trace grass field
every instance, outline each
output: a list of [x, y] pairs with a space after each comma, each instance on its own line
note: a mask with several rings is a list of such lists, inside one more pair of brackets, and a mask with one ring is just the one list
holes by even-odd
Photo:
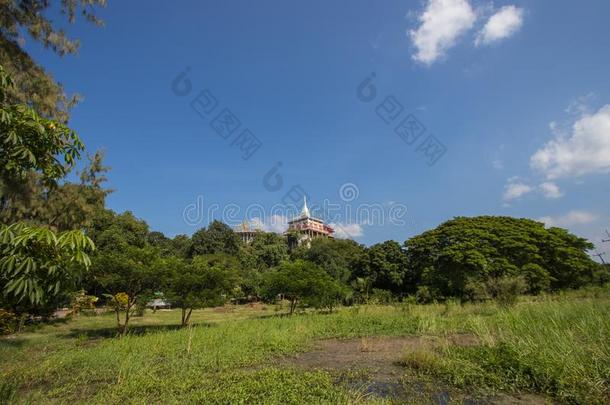
[[[193, 312], [194, 327], [179, 330], [179, 311], [147, 312], [144, 317], [134, 318], [132, 333], [122, 339], [114, 338], [114, 315], [85, 316], [32, 329], [20, 334], [0, 339], [0, 396], [5, 402], [110, 403], [295, 403], [426, 402], [460, 401], [473, 398], [482, 401], [502, 402], [507, 398], [524, 398], [524, 402], [607, 403], [610, 399], [610, 298], [607, 288], [534, 298], [523, 298], [514, 308], [504, 309], [492, 303], [461, 305], [457, 303], [426, 305], [361, 306], [341, 309], [332, 314], [308, 313], [285, 317], [277, 307], [261, 305], [217, 308]], [[399, 397], [376, 395], [374, 377], [379, 370], [357, 369], [341, 370], [309, 368], [279, 360], [310, 351], [323, 339], [350, 339], [374, 336], [420, 336], [435, 341], [434, 345], [419, 345], [395, 354], [398, 360], [386, 366], [401, 371], [394, 385], [400, 385]], [[454, 336], [471, 336], [477, 344], [459, 345], [451, 343]], [[362, 339], [362, 351], [366, 350], [366, 340]]]

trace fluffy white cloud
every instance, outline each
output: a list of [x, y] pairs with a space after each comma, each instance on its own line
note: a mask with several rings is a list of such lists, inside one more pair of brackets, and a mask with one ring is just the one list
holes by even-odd
[[356, 237], [363, 236], [363, 227], [359, 224], [351, 224], [331, 223], [330, 226], [334, 228], [335, 231], [334, 236], [340, 239], [350, 239]]
[[544, 194], [545, 197], [554, 199], [559, 198], [563, 196], [563, 194], [560, 189], [555, 183], [551, 182], [545, 182], [539, 185], [539, 187], [540, 191]]
[[552, 217], [548, 216], [540, 218], [539, 219], [540, 222], [544, 222], [548, 226], [567, 227], [575, 225], [578, 225], [590, 223], [596, 220], [599, 217], [596, 215], [585, 211], [573, 210], [564, 215], [556, 217]]
[[422, 14], [417, 17], [421, 25], [415, 30], [410, 30], [409, 35], [413, 44], [416, 49], [416, 53], [411, 57], [415, 60], [429, 65], [445, 54], [446, 51], [455, 45], [457, 38], [472, 28], [477, 18], [475, 13], [467, 0], [428, 0], [426, 7]]
[[508, 179], [503, 196], [503, 200], [506, 201], [517, 199], [525, 195], [533, 192], [542, 194], [547, 198], [555, 199], [563, 196], [561, 189], [554, 182], [544, 182], [537, 186], [537, 187], [529, 185], [523, 182], [517, 177], [513, 177]]
[[508, 183], [505, 187], [505, 191], [503, 197], [504, 200], [507, 201], [519, 198], [524, 195], [534, 190], [532, 186], [513, 180], [509, 179]]
[[523, 23], [523, 9], [516, 7], [513, 5], [503, 7], [489, 18], [487, 22], [477, 35], [475, 41], [475, 45], [485, 45], [493, 43], [509, 37], [519, 30]]
[[575, 177], [593, 173], [610, 173], [610, 104], [603, 107], [593, 114], [586, 114], [574, 123], [568, 136], [560, 135], [547, 143], [530, 158], [530, 165], [535, 169], [541, 172], [549, 179], [555, 179], [569, 177]]
[[260, 217], [256, 217], [251, 220], [251, 226], [256, 229], [260, 229], [264, 231], [269, 232], [282, 233], [287, 230], [288, 226], [288, 217], [281, 215], [273, 215], [263, 221]]

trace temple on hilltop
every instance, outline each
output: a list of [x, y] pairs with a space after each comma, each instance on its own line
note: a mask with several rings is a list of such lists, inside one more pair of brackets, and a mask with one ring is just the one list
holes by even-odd
[[333, 238], [334, 229], [326, 224], [321, 220], [312, 216], [311, 216], [305, 196], [304, 201], [303, 208], [299, 216], [288, 222], [288, 229], [285, 234], [287, 235], [290, 247], [298, 246], [304, 244], [309, 246], [312, 239], [319, 237]]
[[[303, 207], [300, 215], [288, 222], [288, 228], [284, 235], [290, 248], [302, 245], [310, 246], [311, 239], [319, 237], [333, 238], [334, 229], [326, 224], [321, 220], [312, 216], [307, 205], [306, 197], [304, 197]], [[234, 231], [241, 239], [246, 244], [251, 243], [257, 235], [266, 232], [258, 227], [252, 228], [246, 219], [242, 224], [235, 228]]]
[[258, 228], [251, 228], [248, 222], [245, 219], [242, 224], [234, 229], [235, 233], [240, 236], [241, 240], [246, 244], [251, 243], [255, 236], [263, 231]]

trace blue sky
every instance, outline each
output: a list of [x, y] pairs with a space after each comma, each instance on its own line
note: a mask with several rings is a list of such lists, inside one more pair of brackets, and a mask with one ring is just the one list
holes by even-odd
[[[608, 175], [610, 171], [610, 49], [609, 1], [528, 1], [422, 0], [412, 1], [244, 1], [112, 2], [99, 13], [107, 25], [101, 29], [81, 22], [67, 28], [68, 33], [82, 40], [79, 55], [60, 58], [26, 40], [26, 48], [71, 92], [81, 93], [85, 98], [73, 111], [71, 121], [91, 152], [104, 148], [111, 170], [109, 206], [117, 211], [130, 210], [165, 234], [192, 233], [209, 219], [194, 224], [184, 220], [185, 211], [203, 197], [203, 206], [236, 204], [243, 212], [250, 203], [269, 209], [279, 202], [294, 184], [303, 187], [314, 205], [326, 200], [345, 206], [339, 190], [346, 183], [358, 190], [352, 205], [377, 203], [385, 209], [400, 204], [408, 208], [403, 224], [368, 225], [348, 214], [331, 219], [358, 241], [369, 244], [389, 239], [402, 241], [455, 216], [491, 214], [538, 218], [598, 241], [610, 223]], [[393, 131], [410, 113], [426, 128], [411, 146]], [[227, 107], [242, 124], [225, 140], [210, 124]], [[205, 88], [217, 100], [217, 109], [202, 119], [189, 104]], [[247, 128], [262, 144], [247, 161], [234, 141]], [[446, 151], [433, 166], [419, 146], [430, 138], [441, 143]], [[282, 162], [279, 173], [284, 181], [280, 190], [272, 191], [263, 185], [263, 177], [278, 162]], [[188, 67], [191, 92], [184, 96], [175, 95], [171, 82]], [[357, 87], [374, 72], [375, 99], [366, 103], [358, 97]]]

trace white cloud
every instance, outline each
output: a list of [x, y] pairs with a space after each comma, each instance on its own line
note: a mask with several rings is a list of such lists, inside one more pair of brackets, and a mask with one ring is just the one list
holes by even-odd
[[509, 37], [518, 31], [521, 27], [523, 23], [523, 9], [516, 7], [513, 5], [503, 7], [489, 18], [487, 22], [477, 35], [475, 41], [475, 45], [485, 45], [493, 43]]
[[555, 226], [560, 227], [567, 227], [575, 225], [580, 225], [590, 223], [598, 219], [597, 215], [585, 211], [573, 210], [564, 215], [556, 217], [552, 217], [548, 216], [540, 218], [539, 219], [540, 222], [544, 222], [549, 227]]
[[352, 224], [331, 223], [330, 226], [335, 229], [334, 237], [341, 239], [350, 239], [356, 237], [362, 236], [364, 234], [363, 229], [361, 225], [356, 223]]
[[457, 39], [463, 34], [472, 28], [477, 18], [475, 13], [467, 0], [428, 0], [426, 7], [422, 14], [417, 17], [421, 25], [415, 30], [410, 30], [409, 33], [411, 40], [416, 49], [416, 53], [411, 57], [417, 61], [429, 65], [444, 55], [446, 51], [455, 45]]
[[273, 215], [263, 221], [260, 217], [256, 217], [251, 220], [251, 226], [256, 229], [260, 229], [266, 232], [282, 233], [287, 230], [288, 226], [288, 217], [281, 215]]
[[585, 115], [591, 112], [589, 106], [591, 102], [595, 99], [595, 93], [591, 92], [579, 97], [571, 102], [566, 109], [566, 113], [571, 114]]
[[575, 177], [595, 173], [610, 173], [610, 103], [601, 108], [595, 114], [585, 114], [573, 124], [569, 136], [557, 134], [555, 139], [548, 142], [530, 158], [530, 166], [541, 172], [549, 179], [555, 179], [569, 177]]
[[504, 169], [504, 164], [502, 160], [498, 159], [495, 159], [491, 161], [493, 168], [497, 170], [501, 170]]
[[508, 183], [505, 187], [505, 191], [503, 197], [504, 200], [506, 201], [518, 198], [534, 190], [532, 187], [526, 184], [516, 181], [510, 178]]
[[540, 191], [544, 194], [545, 197], [554, 199], [559, 198], [563, 196], [563, 194], [560, 189], [555, 183], [551, 182], [545, 182], [539, 185], [539, 187]]

